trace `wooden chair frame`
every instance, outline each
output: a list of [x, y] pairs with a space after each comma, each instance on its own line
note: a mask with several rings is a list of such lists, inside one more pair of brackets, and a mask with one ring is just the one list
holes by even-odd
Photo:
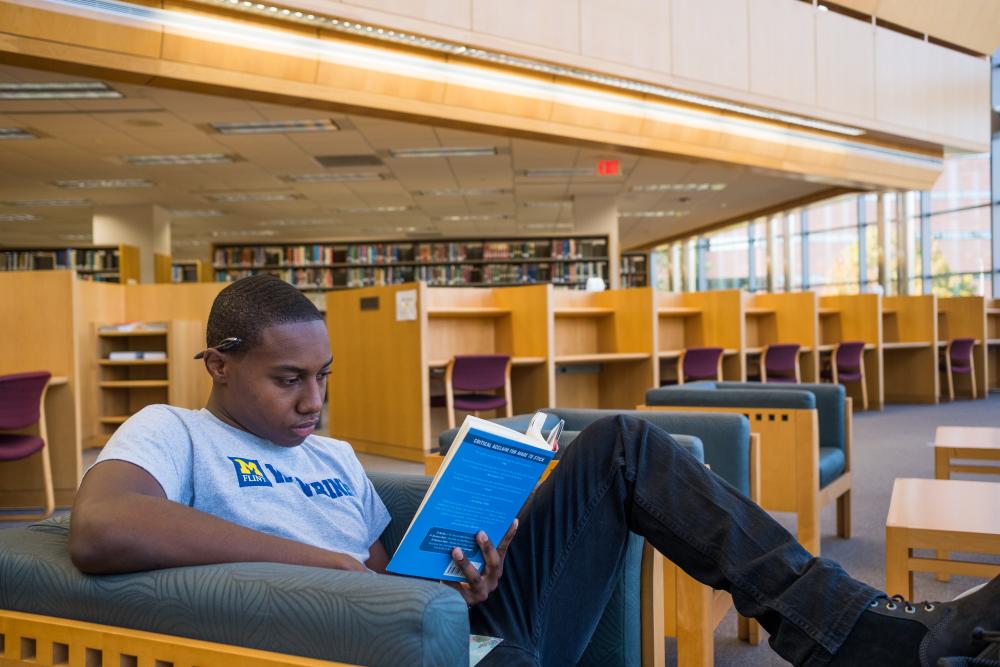
[[[859, 362], [859, 370], [861, 377], [859, 381], [862, 395], [862, 410], [868, 411], [867, 380], [865, 369], [864, 354], [863, 349]], [[840, 344], [838, 343], [833, 351], [831, 358], [831, 362], [832, 384], [841, 384], [838, 377], [838, 372], [836, 360]]]
[[836, 500], [837, 506], [837, 535], [845, 539], [851, 537], [851, 486], [852, 399], [847, 397], [845, 403], [845, 472], [823, 489], [819, 488], [818, 414], [816, 410], [776, 409], [732, 407], [651, 406], [641, 405], [636, 409], [685, 412], [731, 413], [745, 415], [750, 421], [751, 431], [760, 436], [761, 460], [761, 506], [768, 510], [794, 512], [797, 516], [797, 540], [814, 555], [820, 555], [820, 509]]
[[[445, 369], [445, 389], [446, 407], [449, 429], [455, 428], [456, 424], [454, 401], [454, 395], [453, 376], [455, 360], [453, 356], [448, 362]], [[505, 410], [505, 416], [510, 418], [513, 414], [511, 382], [512, 359], [509, 357], [505, 367], [504, 380], [504, 395], [506, 403]], [[478, 417], [480, 412], [476, 410], [473, 414]]]
[[89, 667], [93, 665], [126, 665], [188, 667], [207, 665], [218, 667], [345, 667], [345, 663], [334, 662], [144, 631], [0, 609], [0, 666], [15, 665]]
[[[946, 376], [949, 401], [955, 401], [954, 376], [952, 371], [951, 358], [951, 350], [955, 340], [949, 340], [944, 353], [945, 368], [944, 372]], [[970, 366], [970, 371], [969, 375], [970, 379], [971, 395], [971, 399], [977, 399], [977, 393], [975, 359], [975, 355], [970, 352], [969, 362]]]
[[[760, 380], [762, 384], [767, 384], [767, 368], [766, 364], [767, 354], [771, 346], [766, 346], [760, 356]], [[795, 364], [795, 371], [794, 375], [796, 384], [801, 384], [801, 369], [798, 354], [801, 353], [801, 348], [796, 355]]]
[[4, 514], [0, 515], [0, 521], [33, 521], [48, 518], [55, 510], [54, 488], [47, 430], [45, 406], [45, 401], [49, 385], [48, 381], [40, 394], [39, 417], [37, 424], [38, 435], [43, 441], [43, 447], [38, 453], [41, 458], [44, 495], [44, 508], [42, 514], [30, 513]]
[[[666, 559], [647, 542], [644, 546], [640, 576], [641, 596], [641, 624], [642, 664], [646, 667], [664, 667], [665, 657], [663, 636], [677, 637], [678, 667], [711, 667], [714, 663], [714, 632], [733, 604], [731, 596], [723, 591], [716, 591], [692, 578]], [[760, 437], [756, 434], [750, 434], [750, 497], [755, 502], [760, 503]], [[738, 621], [738, 637], [754, 646], [760, 643], [760, 628], [756, 621], [739, 616]], [[445, 458], [439, 454], [427, 454], [425, 458], [425, 475], [434, 476]], [[542, 482], [559, 462], [553, 461], [542, 478]]]
[[[687, 353], [687, 349], [681, 350], [677, 360], [677, 384], [685, 384], [684, 360]], [[723, 379], [723, 360], [725, 355], [724, 353], [719, 355], [715, 380], [721, 382]]]

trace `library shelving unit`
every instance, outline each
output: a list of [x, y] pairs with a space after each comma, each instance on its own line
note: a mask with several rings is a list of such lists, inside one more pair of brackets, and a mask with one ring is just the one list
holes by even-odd
[[135, 246], [122, 244], [113, 246], [41, 247], [0, 247], [0, 270], [7, 271], [52, 270], [75, 270], [79, 278], [83, 279], [124, 284], [140, 281], [140, 268], [139, 249]]
[[987, 342], [986, 346], [987, 352], [987, 378], [989, 391], [1000, 391], [1000, 299], [988, 299], [986, 303], [986, 315], [987, 323], [986, 328]]
[[[988, 397], [988, 347], [987, 300], [980, 296], [966, 296], [962, 297], [939, 297], [937, 301], [938, 335], [938, 346], [943, 357], [950, 339], [961, 338], [973, 338], [976, 342], [972, 351], [976, 378], [977, 396], [984, 399]], [[946, 391], [946, 379], [942, 378], [941, 391]], [[965, 379], [957, 379], [961, 383]]]
[[556, 368], [555, 406], [571, 408], [633, 408], [643, 402], [646, 390], [654, 385], [656, 375], [654, 365], [654, 295], [651, 287], [593, 292], [560, 290], [553, 292], [553, 356]]
[[[884, 405], [884, 377], [882, 343], [882, 296], [875, 294], [821, 296], [819, 302], [819, 348], [821, 355], [832, 354], [838, 342], [859, 341], [865, 343], [864, 358], [866, 388], [869, 408], [881, 410]], [[847, 383], [846, 388], [857, 409], [862, 405], [861, 391], [854, 383]]]
[[[98, 345], [97, 354], [98, 426], [84, 447], [101, 447], [113, 433], [128, 417], [150, 404], [163, 403], [181, 407], [196, 407], [198, 390], [198, 376], [189, 359], [184, 358], [181, 351], [196, 348], [201, 332], [201, 322], [185, 320], [141, 323], [124, 327], [113, 325], [96, 325], [95, 334]], [[110, 359], [113, 353], [133, 353], [140, 358]], [[144, 353], [159, 353], [153, 356]]]
[[679, 357], [685, 349], [699, 347], [723, 347], [723, 376], [725, 380], [741, 381], [745, 379], [745, 356], [743, 352], [744, 325], [741, 314], [742, 294], [740, 290], [716, 290], [703, 292], [677, 293], [656, 292], [656, 351], [658, 362], [655, 366], [657, 373], [656, 385], [661, 385], [677, 382]]
[[796, 343], [800, 345], [799, 362], [802, 382], [819, 382], [818, 296], [812, 292], [789, 292], [785, 293], [766, 293], [746, 294], [744, 304], [745, 328], [745, 351], [748, 357], [747, 366], [759, 371], [761, 355], [767, 345]]
[[608, 237], [594, 236], [561, 237], [428, 241], [415, 240], [341, 243], [326, 242], [254, 245], [238, 244], [215, 245], [213, 251], [215, 280], [225, 282], [261, 272], [272, 273], [311, 294], [319, 305], [323, 292], [351, 288], [399, 284], [422, 281], [432, 286], [488, 287], [544, 283], [581, 289], [589, 276], [608, 278]]
[[334, 360], [329, 386], [330, 431], [334, 436], [349, 441], [357, 450], [420, 462], [436, 443], [436, 435], [446, 428], [446, 415], [438, 408], [431, 409], [431, 396], [443, 391], [433, 391], [448, 360], [456, 354], [509, 354], [512, 358], [512, 397], [515, 414], [553, 405], [554, 391], [550, 320], [551, 285], [480, 288], [429, 287], [423, 282], [326, 293], [326, 312]]
[[882, 344], [884, 376], [884, 395], [886, 402], [907, 403], [938, 403], [940, 382], [938, 360], [938, 307], [936, 295], [919, 296], [900, 296], [882, 297]]
[[206, 263], [201, 260], [173, 260], [171, 264], [171, 273], [169, 282], [176, 283], [186, 283], [211, 282], [211, 273], [207, 269]]
[[650, 286], [649, 253], [622, 253], [620, 257], [620, 284], [621, 288], [642, 287]]

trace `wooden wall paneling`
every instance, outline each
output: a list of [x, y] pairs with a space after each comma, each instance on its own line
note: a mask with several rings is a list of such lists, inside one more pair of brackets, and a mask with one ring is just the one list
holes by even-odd
[[[346, 88], [363, 92], [367, 95], [403, 98], [435, 104], [440, 104], [444, 102], [447, 86], [446, 82], [400, 76], [390, 71], [383, 71], [355, 66], [343, 60], [333, 60], [331, 56], [318, 61], [315, 83], [332, 88]], [[321, 39], [337, 42], [344, 40], [342, 34], [323, 31], [320, 34]], [[431, 55], [429, 57], [443, 64], [448, 60], [445, 56]], [[375, 47], [376, 51], [383, 50]]]
[[[46, 397], [47, 425], [56, 504], [63, 507], [71, 503], [81, 475], [80, 442], [80, 391], [75, 343], [74, 273], [69, 271], [25, 271], [21, 272], [0, 272], [0, 320], [17, 323], [9, 328], [0, 349], [0, 374], [47, 370], [53, 375], [69, 378], [67, 384], [49, 387]], [[0, 507], [41, 507], [43, 503], [41, 458], [34, 456], [27, 459], [0, 464]]]
[[656, 386], [655, 357], [656, 317], [654, 291], [651, 287], [644, 287], [605, 291], [594, 294], [594, 302], [597, 306], [611, 308], [614, 312], [613, 317], [602, 319], [602, 326], [614, 329], [614, 347], [605, 347], [602, 351], [615, 354], [620, 353], [643, 354], [646, 358], [602, 364], [599, 404], [601, 408], [630, 409], [643, 402], [646, 390]]
[[201, 350], [204, 346], [204, 334], [202, 320], [171, 320], [169, 324], [168, 348], [167, 353], [168, 358], [169, 400], [170, 405], [191, 409], [199, 409], [204, 406], [207, 399], [204, 395], [204, 379], [208, 374], [202, 363], [192, 358], [191, 350]]
[[510, 310], [511, 314], [506, 320], [499, 322], [503, 327], [497, 334], [500, 341], [509, 335], [510, 341], [507, 347], [516, 359], [530, 359], [531, 363], [515, 364], [512, 369], [512, 396], [515, 414], [533, 411], [543, 407], [553, 407], [555, 403], [555, 370], [553, 358], [554, 328], [551, 301], [552, 285], [535, 285], [519, 287], [496, 288], [493, 295], [496, 306]]
[[132, 284], [140, 282], [141, 278], [141, 266], [140, 249], [135, 246], [122, 243], [119, 247], [119, 282], [122, 284]]
[[938, 403], [940, 381], [938, 369], [937, 328], [937, 297], [933, 295], [923, 296], [896, 296], [883, 298], [883, 320], [886, 327], [894, 327], [892, 333], [893, 341], [887, 334], [883, 345], [885, 396], [886, 401], [924, 403]]
[[767, 96], [814, 106], [816, 102], [816, 16], [818, 12], [810, 5], [803, 3], [789, 3], [784, 0], [754, 0], [749, 17], [749, 82], [751, 92]]
[[154, 283], [173, 283], [173, 268], [172, 257], [169, 255], [158, 253], [154, 253]]
[[[326, 305], [327, 321], [334, 361], [328, 387], [329, 401], [329, 426], [332, 436], [348, 441], [360, 451], [420, 462], [428, 448], [430, 438], [427, 351], [425, 340], [427, 328], [426, 288], [421, 282], [408, 284], [328, 292]], [[417, 320], [396, 320], [396, 293], [415, 290], [417, 298]], [[368, 310], [361, 310], [362, 300], [378, 307]]]
[[[832, 109], [863, 118], [873, 118], [875, 114], [875, 63], [874, 26], [843, 15], [829, 12], [815, 12], [816, 28], [816, 99], [818, 107]], [[849, 43], [850, 49], [842, 48]]]
[[670, 41], [672, 49], [673, 74], [678, 77], [693, 79], [745, 91], [749, 89], [749, 65], [747, 55], [749, 50], [748, 23], [749, 8], [746, 0], [671, 0]]
[[[973, 349], [973, 356], [976, 378], [977, 396], [984, 399], [988, 397], [988, 347], [986, 298], [977, 296], [938, 298], [938, 341], [943, 355], [946, 348], [940, 346], [955, 338], [973, 338], [979, 342]], [[962, 389], [958, 393], [966, 390]]]
[[570, 366], [557, 366], [555, 371], [556, 385], [556, 406], [563, 408], [593, 408], [601, 404], [601, 369], [594, 365], [584, 366], [572, 365]]

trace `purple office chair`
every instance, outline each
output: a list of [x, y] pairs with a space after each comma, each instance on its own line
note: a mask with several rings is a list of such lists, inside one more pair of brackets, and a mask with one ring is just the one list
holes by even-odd
[[977, 397], [977, 391], [974, 367], [973, 350], [976, 340], [971, 338], [956, 338], [948, 342], [943, 361], [940, 366], [941, 371], [946, 373], [949, 396], [949, 400], [954, 400], [955, 396], [954, 387], [954, 374], [968, 375], [970, 379], [971, 395], [972, 400]]
[[835, 384], [843, 384], [847, 382], [859, 382], [862, 396], [862, 409], [867, 411], [868, 403], [863, 353], [865, 349], [865, 342], [840, 342], [833, 352], [830, 366], [821, 372], [821, 377], [831, 381]]
[[[472, 412], [478, 416], [479, 411], [494, 410], [506, 407], [506, 417], [513, 416], [512, 408], [510, 376], [511, 372], [511, 357], [507, 355], [457, 355], [449, 361], [445, 374], [446, 403], [449, 428], [455, 428], [455, 409]], [[487, 393], [500, 388], [504, 390], [503, 395]], [[455, 390], [467, 391], [473, 393], [455, 394]]]
[[43, 514], [0, 515], [0, 520], [9, 521], [37, 520], [50, 516], [54, 509], [54, 494], [50, 460], [49, 456], [44, 408], [44, 397], [51, 374], [47, 370], [0, 376], [0, 430], [19, 430], [38, 423], [38, 435], [24, 434], [0, 434], [0, 463], [23, 459], [41, 452], [45, 501]]
[[776, 344], [766, 346], [761, 356], [761, 383], [773, 382], [800, 383], [799, 352], [801, 345], [794, 344]]
[[689, 381], [708, 380], [722, 381], [722, 368], [723, 348], [713, 347], [686, 348], [681, 354], [678, 361], [678, 385]]

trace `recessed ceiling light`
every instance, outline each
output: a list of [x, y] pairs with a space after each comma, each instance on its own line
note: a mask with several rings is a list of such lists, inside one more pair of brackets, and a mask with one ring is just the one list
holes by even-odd
[[210, 232], [212, 237], [250, 236], [248, 237], [273, 236], [277, 233], [273, 230], [263, 230], [252, 229], [248, 230], [218, 230]]
[[43, 217], [32, 214], [0, 214], [0, 222], [22, 222], [39, 220]]
[[102, 82], [6, 82], [0, 84], [0, 99], [5, 100], [73, 99], [97, 99], [120, 98], [124, 97], [121, 93]]
[[529, 178], [567, 178], [580, 176], [582, 177], [595, 175], [595, 170], [591, 168], [540, 168], [538, 169], [527, 169], [520, 172], [520, 175]]
[[2, 205], [16, 207], [80, 207], [91, 206], [93, 202], [88, 199], [43, 199], [41, 200], [18, 200], [2, 202]]
[[340, 127], [330, 119], [320, 119], [318, 120], [296, 120], [249, 122], [226, 122], [209, 124], [216, 132], [227, 135], [242, 134], [289, 133], [338, 131]]
[[92, 234], [61, 234], [56, 237], [62, 240], [75, 241], [86, 241], [88, 242], [92, 241]]
[[82, 180], [58, 180], [53, 182], [57, 187], [79, 189], [93, 189], [106, 188], [110, 189], [121, 188], [142, 188], [153, 187], [155, 183], [145, 179], [84, 179]]
[[546, 209], [559, 208], [570, 205], [573, 203], [571, 199], [566, 199], [562, 200], [530, 200], [521, 202], [521, 207], [531, 209]]
[[492, 146], [490, 147], [437, 147], [421, 148], [399, 149], [389, 149], [389, 156], [396, 158], [426, 158], [449, 157], [471, 157], [494, 156], [497, 154], [497, 148]]
[[387, 206], [365, 207], [346, 207], [337, 209], [338, 212], [347, 213], [379, 213], [402, 212], [411, 210], [410, 206], [401, 205], [399, 206]]
[[573, 223], [544, 223], [530, 223], [520, 226], [525, 229], [573, 229]]
[[367, 182], [384, 180], [385, 176], [381, 173], [375, 172], [358, 172], [350, 173], [322, 172], [316, 173], [289, 175], [282, 177], [286, 182], [307, 183], [330, 182]]
[[262, 221], [258, 223], [261, 226], [291, 227], [296, 226], [310, 226], [333, 225], [337, 224], [341, 221], [333, 218], [303, 218], [299, 219], [282, 219]]
[[446, 221], [450, 222], [455, 221], [476, 221], [499, 220], [510, 219], [511, 216], [503, 214], [470, 214], [468, 215], [454, 215], [442, 216], [434, 219], [441, 221]]
[[143, 155], [122, 156], [122, 161], [135, 166], [158, 166], [191, 165], [224, 164], [235, 162], [235, 156], [227, 154], [215, 153], [205, 153], [203, 154], [187, 154]]
[[36, 139], [39, 137], [29, 130], [22, 128], [8, 128], [0, 127], [0, 140], [19, 140]]
[[664, 184], [648, 184], [631, 186], [629, 190], [633, 192], [684, 192], [707, 191], [721, 191], [726, 189], [727, 183], [666, 183]]
[[473, 188], [469, 189], [455, 188], [448, 188], [444, 189], [424, 190], [414, 191], [413, 196], [443, 197], [474, 196], [501, 196], [513, 193], [510, 189], [500, 188]]
[[619, 218], [653, 218], [676, 217], [683, 217], [689, 215], [690, 211], [684, 210], [652, 210], [648, 211], [628, 211], [619, 213]]
[[237, 193], [226, 193], [209, 195], [206, 197], [212, 201], [223, 203], [260, 202], [269, 202], [299, 200], [306, 198], [298, 193]]
[[226, 215], [226, 212], [216, 209], [174, 209], [169, 211], [170, 218], [191, 218], [214, 217], [220, 217]]

